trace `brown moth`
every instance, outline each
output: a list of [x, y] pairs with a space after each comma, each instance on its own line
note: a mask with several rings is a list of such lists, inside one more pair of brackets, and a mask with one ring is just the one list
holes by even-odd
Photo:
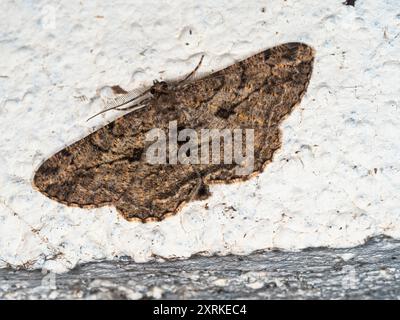
[[[208, 198], [210, 194], [208, 186], [214, 183], [228, 183], [247, 179], [261, 172], [272, 159], [274, 152], [281, 147], [280, 124], [301, 100], [307, 88], [312, 72], [314, 56], [314, 49], [302, 43], [286, 43], [264, 51], [207, 76], [189, 81], [194, 72], [182, 81], [157, 82], [137, 98], [125, 98], [123, 104], [136, 102], [128, 108], [116, 105], [113, 109], [126, 109], [132, 111], [58, 152], [42, 164], [34, 176], [34, 184], [38, 190], [50, 198], [67, 205], [88, 208], [112, 205], [126, 220], [158, 221], [176, 213], [185, 203], [195, 200]], [[237, 163], [213, 163], [207, 155], [203, 158], [211, 161], [198, 163], [171, 163], [171, 150], [166, 151], [167, 163], [149, 163], [145, 158], [151, 144], [146, 139], [146, 134], [155, 128], [167, 131], [174, 122], [179, 133], [185, 128], [190, 128], [199, 133], [203, 128], [218, 129], [252, 129], [254, 149], [252, 170], [246, 174], [237, 174]], [[193, 149], [186, 150], [187, 157], [193, 156]], [[217, 150], [223, 154], [225, 145]], [[178, 142], [179, 148], [186, 140]]]

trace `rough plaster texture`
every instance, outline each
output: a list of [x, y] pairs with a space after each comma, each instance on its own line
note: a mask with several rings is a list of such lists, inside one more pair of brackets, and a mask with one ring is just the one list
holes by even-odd
[[[247, 254], [259, 249], [278, 248], [293, 250], [315, 246], [348, 247], [363, 243], [368, 237], [382, 234], [400, 238], [400, 167], [399, 163], [400, 97], [400, 12], [397, 0], [358, 0], [355, 7], [342, 5], [343, 0], [315, 1], [311, 0], [263, 1], [164, 1], [19, 1], [3, 0], [0, 4], [0, 118], [0, 267], [42, 268], [62, 273], [80, 263], [128, 256], [137, 262], [144, 262], [155, 258], [188, 257], [196, 253], [215, 254]], [[106, 207], [94, 210], [70, 208], [50, 200], [32, 188], [31, 179], [39, 164], [56, 151], [88, 134], [119, 115], [111, 112], [86, 123], [87, 118], [104, 108], [103, 98], [109, 94], [109, 86], [118, 84], [129, 90], [151, 84], [153, 79], [169, 79], [184, 76], [195, 66], [201, 54], [206, 54], [201, 72], [216, 70], [272, 46], [289, 41], [301, 41], [313, 46], [317, 54], [313, 76], [307, 93], [298, 109], [283, 123], [283, 146], [264, 173], [245, 183], [212, 187], [213, 197], [206, 201], [193, 203], [177, 215], [160, 223], [130, 223], [119, 217], [115, 210]]]

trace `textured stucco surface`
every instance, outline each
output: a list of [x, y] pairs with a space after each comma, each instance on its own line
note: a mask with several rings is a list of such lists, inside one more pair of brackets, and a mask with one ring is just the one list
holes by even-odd
[[[129, 256], [136, 262], [149, 261], [156, 256], [166, 258], [187, 257], [200, 252], [211, 254], [247, 254], [259, 249], [280, 248], [291, 250], [317, 246], [348, 247], [361, 244], [369, 237], [383, 234], [400, 238], [400, 176], [399, 153], [400, 115], [399, 111], [400, 77], [400, 12], [397, 0], [378, 1], [358, 0], [355, 7], [342, 5], [343, 0], [315, 1], [201, 1], [112, 1], [17, 1], [3, 0], [0, 4], [0, 123], [0, 267], [40, 268], [60, 272], [73, 268], [78, 263]], [[50, 155], [119, 115], [110, 112], [89, 122], [85, 120], [103, 108], [102, 98], [109, 93], [109, 86], [118, 84], [129, 90], [151, 84], [154, 79], [169, 79], [183, 76], [193, 69], [201, 54], [206, 55], [200, 72], [208, 73], [272, 46], [289, 41], [302, 41], [314, 47], [317, 54], [313, 76], [307, 93], [299, 107], [283, 124], [283, 146], [265, 172], [246, 183], [212, 187], [213, 197], [206, 201], [193, 203], [175, 216], [160, 223], [130, 223], [118, 216], [115, 210], [107, 207], [91, 210], [67, 207], [50, 200], [32, 188], [31, 180], [35, 170]]]

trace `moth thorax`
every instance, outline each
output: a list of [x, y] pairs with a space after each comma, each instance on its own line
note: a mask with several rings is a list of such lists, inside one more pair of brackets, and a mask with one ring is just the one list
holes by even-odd
[[164, 81], [157, 81], [157, 80], [153, 82], [153, 86], [151, 87], [150, 92], [153, 95], [157, 95], [168, 94], [170, 90], [169, 87], [168, 83]]

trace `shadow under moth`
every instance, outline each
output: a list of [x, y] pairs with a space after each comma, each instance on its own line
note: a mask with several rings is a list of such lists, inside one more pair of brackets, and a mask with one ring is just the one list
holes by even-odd
[[[176, 213], [185, 203], [210, 197], [209, 185], [215, 183], [228, 183], [245, 180], [263, 171], [264, 167], [272, 160], [274, 152], [281, 147], [280, 124], [301, 100], [307, 88], [312, 72], [315, 51], [304, 43], [286, 43], [261, 52], [226, 68], [203, 77], [192, 79], [197, 68], [182, 81], [156, 82], [137, 97], [131, 97], [122, 90], [120, 102], [107, 109], [132, 110], [119, 118], [53, 155], [40, 166], [34, 177], [34, 184], [38, 190], [50, 198], [67, 205], [90, 208], [113, 205], [126, 220], [158, 221]], [[241, 157], [251, 161], [251, 170], [244, 173], [237, 169], [244, 164], [231, 160], [218, 162], [212, 157], [218, 155], [220, 159], [227, 154], [228, 146], [235, 144], [239, 149], [248, 151], [244, 145], [247, 140], [229, 139], [226, 134], [239, 129], [252, 136], [252, 157]], [[213, 140], [209, 137], [222, 132], [221, 140], [230, 142], [219, 145], [217, 149], [211, 148]], [[156, 161], [148, 162], [147, 155], [157, 140]], [[155, 127], [160, 135], [148, 142], [147, 136]], [[176, 143], [171, 143], [171, 128], [176, 130]], [[207, 140], [202, 140], [205, 129], [211, 129]], [[215, 152], [202, 152], [206, 145]], [[184, 149], [177, 158], [176, 151], [182, 147]], [[167, 148], [163, 150], [161, 142], [167, 142]]]

